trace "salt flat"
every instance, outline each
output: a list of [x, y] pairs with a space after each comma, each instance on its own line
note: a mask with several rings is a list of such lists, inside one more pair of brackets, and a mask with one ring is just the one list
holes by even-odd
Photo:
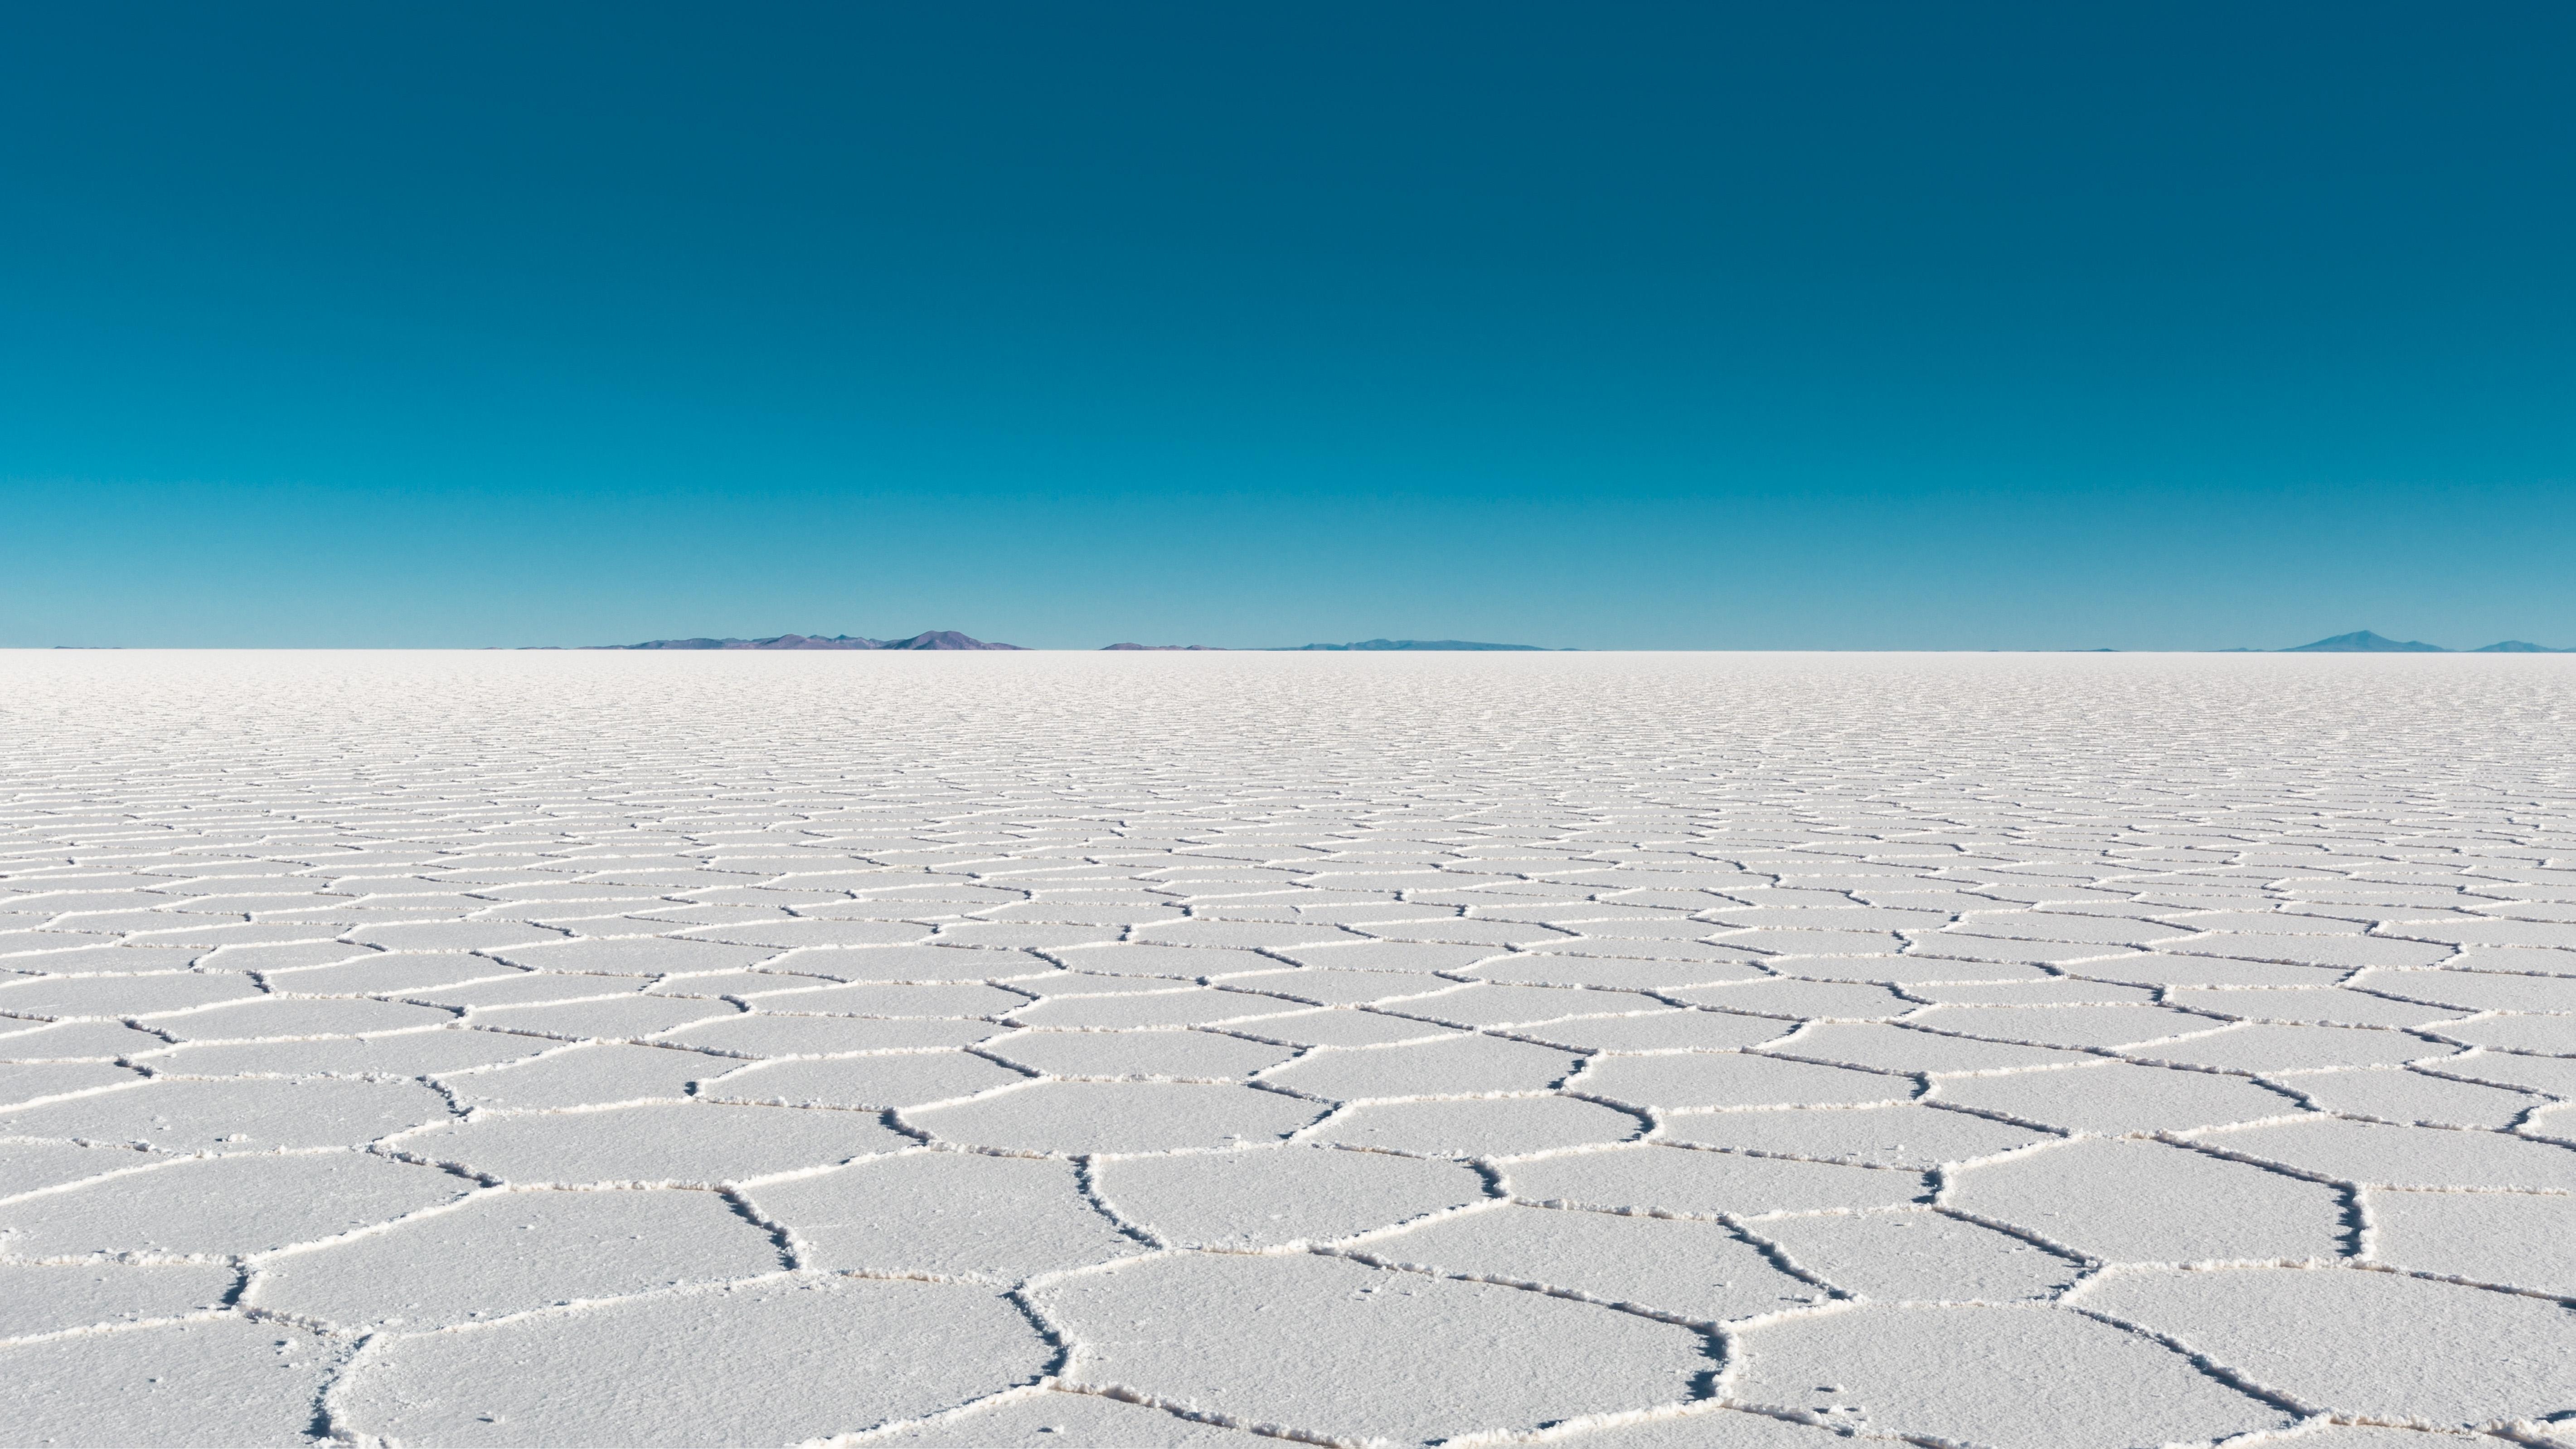
[[1887, 1441], [2057, 1448], [2221, 1442], [2351, 1448], [2576, 1439], [2576, 661], [2521, 657], [1841, 655], [841, 655], [18, 653], [0, 656], [0, 1431], [8, 1444], [1229, 1444], [1561, 1442], [1621, 1449]]

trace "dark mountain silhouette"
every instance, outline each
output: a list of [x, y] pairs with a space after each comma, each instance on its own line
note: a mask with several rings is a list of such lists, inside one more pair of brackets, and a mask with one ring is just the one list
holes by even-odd
[[1226, 646], [1188, 645], [1171, 645], [1151, 646], [1130, 642], [1122, 642], [1103, 647], [1103, 651], [1140, 651], [1151, 652], [1174, 651], [1223, 651]]
[[1300, 646], [1283, 646], [1285, 650], [1324, 651], [1515, 651], [1547, 652], [1544, 646], [1472, 642], [1451, 640], [1432, 641], [1376, 639], [1343, 644], [1317, 643]]
[[[2416, 641], [2400, 642], [2366, 630], [2336, 636], [2277, 652], [2404, 652], [2408, 653], [2455, 652], [2444, 647]], [[2554, 648], [2517, 640], [2507, 640], [2465, 652], [2488, 653], [2576, 653], [2576, 648]]]
[[763, 639], [711, 638], [667, 639], [624, 645], [586, 647], [610, 650], [1015, 650], [1022, 646], [980, 641], [955, 631], [929, 631], [906, 639], [878, 640], [855, 636], [808, 636], [790, 633]]
[[1023, 647], [1005, 643], [980, 641], [955, 631], [930, 631], [902, 640], [881, 642], [879, 648], [900, 650], [1018, 650]]
[[2416, 641], [2399, 642], [2366, 630], [2331, 637], [2277, 652], [2367, 652], [2374, 653], [2403, 652], [2407, 653], [2452, 652], [2444, 647]]

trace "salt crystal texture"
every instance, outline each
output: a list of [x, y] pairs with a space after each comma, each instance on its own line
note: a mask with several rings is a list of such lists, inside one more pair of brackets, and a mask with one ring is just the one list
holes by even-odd
[[2560, 760], [2576, 665], [2552, 656], [168, 654], [0, 654], [0, 1441], [32, 1444], [1554, 1444], [1643, 1449], [1907, 1442], [1991, 1446], [2565, 1443], [2576, 1419], [2576, 822]]

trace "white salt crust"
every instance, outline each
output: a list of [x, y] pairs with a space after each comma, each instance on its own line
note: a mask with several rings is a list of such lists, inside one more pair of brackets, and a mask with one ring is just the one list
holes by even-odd
[[1987, 1446], [2576, 1444], [2576, 775], [2564, 761], [2576, 662], [2540, 657], [0, 654], [0, 1444], [1578, 1444], [1610, 1449], [1898, 1443]]

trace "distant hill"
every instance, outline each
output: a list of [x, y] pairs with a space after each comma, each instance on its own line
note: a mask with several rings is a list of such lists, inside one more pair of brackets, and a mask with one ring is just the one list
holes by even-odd
[[1457, 641], [1453, 640], [1431, 641], [1375, 639], [1343, 644], [1317, 643], [1300, 646], [1282, 646], [1283, 651], [1515, 651], [1548, 652], [1544, 646]]
[[1021, 646], [980, 641], [955, 631], [929, 631], [901, 640], [877, 640], [853, 635], [811, 636], [788, 634], [761, 639], [703, 638], [654, 640], [635, 644], [585, 647], [608, 650], [769, 650], [792, 651], [835, 650], [1018, 650]]
[[2407, 653], [2452, 652], [2444, 647], [2416, 641], [2399, 642], [2366, 630], [2362, 630], [2331, 637], [2277, 652], [2359, 652], [2378, 653], [2401, 652]]
[[1122, 642], [1103, 647], [1103, 651], [1135, 651], [1152, 652], [1175, 651], [1212, 651], [1223, 652], [1226, 646], [1188, 645], [1166, 645], [1152, 646], [1129, 642]]
[[[2456, 652], [2441, 646], [2415, 641], [2396, 641], [2366, 630], [2335, 636], [2277, 652], [2332, 652], [2407, 653]], [[2545, 653], [2576, 652], [2576, 649], [2553, 648], [2516, 640], [2507, 640], [2466, 652], [2489, 653]]]
[[880, 648], [899, 650], [1020, 650], [1024, 647], [1006, 643], [980, 641], [955, 631], [930, 631], [903, 640], [882, 642]]

